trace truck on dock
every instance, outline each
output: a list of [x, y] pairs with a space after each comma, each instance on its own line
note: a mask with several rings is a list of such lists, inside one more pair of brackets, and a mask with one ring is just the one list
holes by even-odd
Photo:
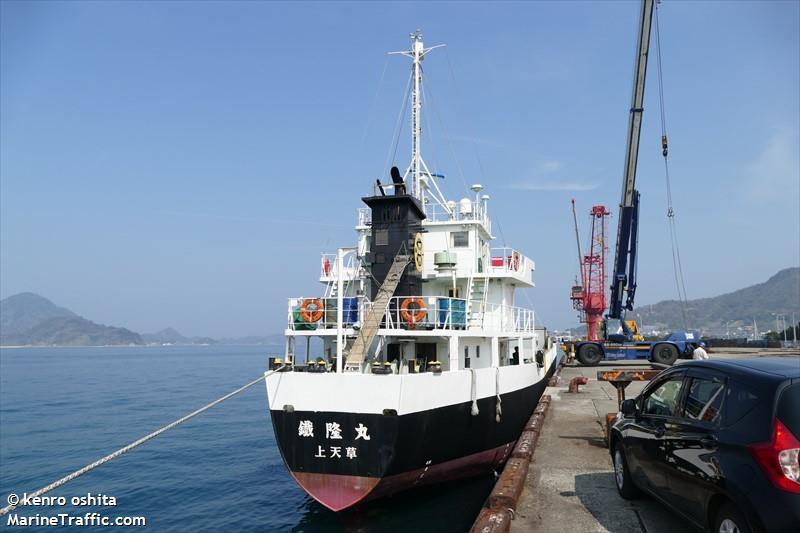
[[691, 357], [695, 348], [703, 345], [698, 331], [674, 331], [661, 341], [628, 340], [624, 335], [608, 335], [603, 339], [596, 341], [580, 341], [574, 344], [574, 348], [577, 360], [584, 365], [595, 365], [604, 359], [609, 360], [634, 359], [647, 359], [653, 362], [669, 365], [673, 364], [679, 357]]

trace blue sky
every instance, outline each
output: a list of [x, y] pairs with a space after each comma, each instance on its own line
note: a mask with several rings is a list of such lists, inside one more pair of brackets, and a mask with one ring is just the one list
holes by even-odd
[[[639, 2], [393, 3], [166, 2], [0, 2], [0, 7], [0, 297], [32, 290], [93, 320], [148, 333], [171, 325], [186, 334], [219, 336], [278, 333], [285, 325], [286, 297], [317, 294], [318, 253], [354, 243], [355, 208], [376, 178], [383, 177], [408, 72], [408, 60], [384, 53], [408, 48], [408, 33], [420, 27], [428, 44], [448, 43], [425, 60], [428, 91], [424, 154], [430, 165], [447, 176], [443, 187], [450, 198], [464, 197], [466, 185], [480, 181], [490, 194], [498, 245], [515, 246], [537, 260], [536, 287], [529, 295], [542, 319], [552, 328], [575, 324], [568, 294], [577, 266], [569, 199], [586, 214], [593, 203], [605, 203], [615, 212], [619, 201]], [[665, 94], [674, 203], [689, 298], [711, 296], [763, 281], [779, 269], [800, 264], [800, 2], [688, 2], [666, 1], [660, 6]], [[654, 62], [650, 62], [638, 181], [642, 196], [638, 306], [674, 297]], [[408, 128], [405, 124], [395, 163], [408, 164]]]

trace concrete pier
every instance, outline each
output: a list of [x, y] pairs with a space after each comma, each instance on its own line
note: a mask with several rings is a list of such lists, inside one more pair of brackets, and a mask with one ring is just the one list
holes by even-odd
[[[683, 531], [691, 528], [690, 524], [677, 517], [656, 501], [646, 498], [632, 502], [624, 501], [617, 493], [610, 456], [604, 440], [603, 427], [606, 413], [617, 411], [617, 392], [610, 383], [596, 381], [597, 371], [603, 369], [647, 366], [647, 362], [638, 361], [633, 363], [608, 363], [595, 367], [564, 367], [558, 387], [548, 387], [546, 393], [551, 395], [551, 404], [526, 481], [526, 485], [518, 504], [515, 518], [511, 523], [511, 532], [547, 531], [616, 532], [665, 532]], [[579, 393], [567, 393], [569, 381], [578, 376], [588, 377], [588, 384], [579, 386]], [[635, 397], [644, 387], [647, 382], [633, 382], [626, 390], [627, 397]]]
[[[611, 459], [604, 438], [605, 414], [617, 412], [617, 390], [609, 383], [596, 380], [598, 370], [631, 367], [648, 367], [648, 361], [603, 362], [595, 367], [567, 366], [563, 368], [558, 386], [548, 387], [545, 393], [552, 398], [526, 479], [510, 528], [511, 532], [625, 532], [672, 533], [676, 531], [696, 531], [692, 525], [652, 498], [646, 496], [638, 500], [628, 501], [621, 498], [616, 489]], [[737, 358], [749, 356], [776, 356], [798, 357], [796, 350], [753, 350], [721, 349], [710, 354], [712, 358]], [[626, 388], [626, 398], [635, 398], [648, 382], [633, 382]], [[570, 380], [582, 376], [588, 378], [588, 384], [579, 386], [579, 393], [567, 393]]]

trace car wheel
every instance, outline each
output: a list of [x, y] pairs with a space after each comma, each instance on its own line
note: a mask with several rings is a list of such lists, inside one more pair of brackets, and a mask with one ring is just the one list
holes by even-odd
[[658, 363], [666, 365], [673, 365], [677, 359], [678, 355], [676, 347], [670, 344], [661, 344], [654, 347], [652, 355], [652, 361]]
[[615, 483], [619, 493], [624, 499], [635, 499], [641, 496], [641, 492], [632, 480], [625, 455], [624, 446], [620, 443], [616, 443], [614, 451], [613, 460]]
[[726, 503], [721, 506], [716, 515], [714, 533], [751, 533], [751, 530], [742, 514], [730, 503]]
[[599, 347], [594, 344], [585, 344], [579, 348], [577, 358], [580, 363], [591, 366], [599, 363], [602, 357], [602, 354]]

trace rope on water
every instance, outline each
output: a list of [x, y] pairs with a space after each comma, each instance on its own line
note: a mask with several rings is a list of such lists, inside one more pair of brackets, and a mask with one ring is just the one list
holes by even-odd
[[[247, 384], [220, 398], [157, 430], [74, 472], [26, 496], [30, 499], [40, 496], [55, 489], [80, 476], [120, 456], [146, 442], [204, 412], [260, 382], [273, 373], [282, 370], [282, 366], [261, 376]], [[6, 515], [17, 507], [19, 504], [9, 505], [0, 509], [0, 516]]]
[[471, 379], [471, 402], [472, 400], [471, 412], [472, 416], [477, 416], [479, 413], [476, 396], [476, 370], [471, 368], [470, 367]]

